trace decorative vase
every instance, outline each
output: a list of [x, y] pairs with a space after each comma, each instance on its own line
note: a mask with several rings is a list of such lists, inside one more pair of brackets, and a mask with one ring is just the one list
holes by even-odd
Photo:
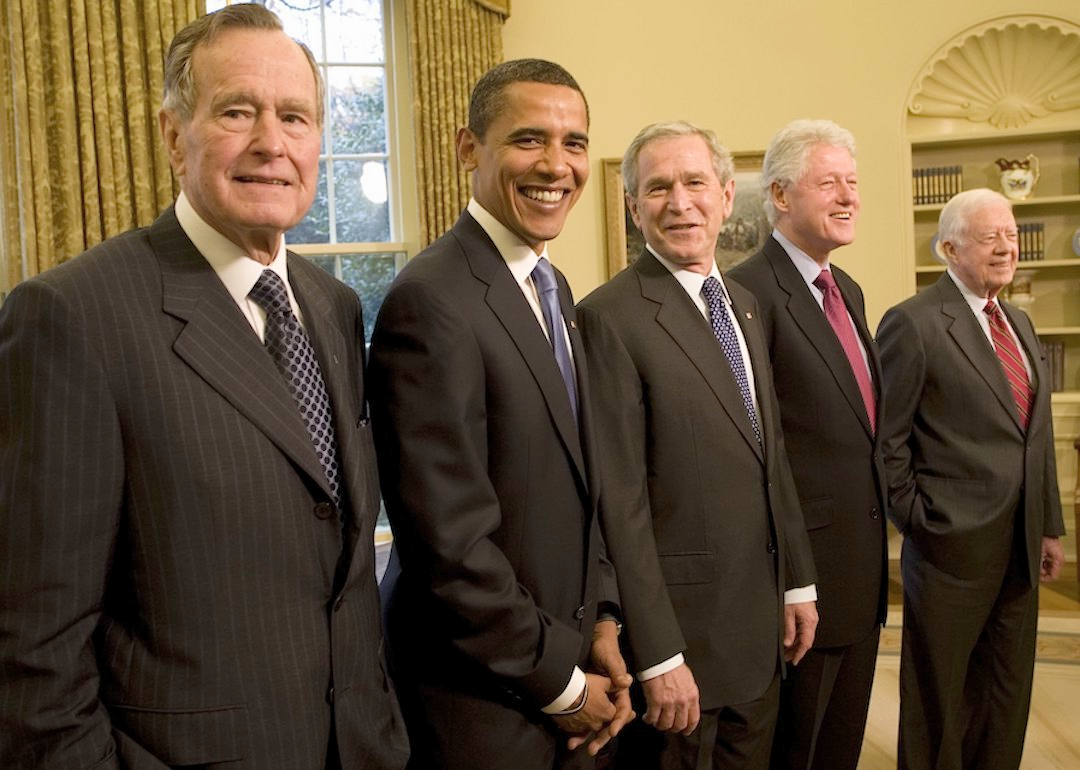
[[1023, 200], [1032, 195], [1040, 174], [1038, 157], [1029, 153], [1024, 160], [1010, 160], [1003, 158], [996, 159], [996, 163], [1000, 169], [1001, 187], [1004, 195], [1013, 200]]

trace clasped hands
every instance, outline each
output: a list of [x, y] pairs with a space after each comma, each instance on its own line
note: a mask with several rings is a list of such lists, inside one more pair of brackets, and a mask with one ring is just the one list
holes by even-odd
[[609, 620], [601, 620], [595, 624], [590, 656], [591, 667], [596, 673], [586, 673], [588, 691], [585, 705], [576, 713], [552, 717], [561, 731], [569, 734], [568, 749], [573, 750], [587, 743], [587, 752], [593, 757], [635, 717], [631, 704], [629, 690], [633, 680], [627, 669], [619, 648], [616, 622]]

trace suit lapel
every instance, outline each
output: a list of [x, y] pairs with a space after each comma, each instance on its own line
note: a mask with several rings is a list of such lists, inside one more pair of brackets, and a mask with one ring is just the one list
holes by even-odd
[[[784, 249], [774, 238], [770, 237], [765, 246], [766, 256], [773, 270], [780, 288], [788, 295], [787, 308], [789, 314], [827, 366], [841, 392], [864, 428], [868, 436], [872, 434], [861, 393], [845, 352], [823, 311], [818, 305], [802, 277]], [[835, 276], [849, 314], [854, 318], [864, 345], [870, 351], [869, 335], [857, 312], [852, 312], [850, 299], [836, 274]], [[876, 388], [880, 380], [875, 372], [874, 383]]]
[[761, 449], [749, 420], [739, 387], [733, 375], [725, 354], [704, 317], [669, 271], [646, 250], [632, 266], [638, 274], [643, 297], [659, 305], [656, 320], [672, 338], [698, 370], [751, 449], [761, 458]]
[[184, 233], [170, 207], [151, 227], [150, 239], [161, 265], [163, 286], [163, 311], [185, 322], [173, 344], [174, 352], [230, 404], [254, 424], [329, 494], [327, 483], [304, 423], [279, 371], [218, 277]]
[[970, 307], [951, 277], [946, 272], [935, 285], [942, 296], [941, 312], [949, 319], [947, 323], [949, 333], [964, 355], [987, 384], [1018, 429], [1022, 430], [1017, 409], [1000, 363], [990, 341], [975, 318]]
[[[550, 344], [516, 282], [499, 253], [480, 225], [467, 212], [462, 214], [452, 231], [460, 243], [474, 276], [487, 286], [485, 300], [517, 347], [540, 389], [549, 412], [567, 452], [572, 458], [583, 487], [588, 488], [585, 464], [578, 427], [575, 421], [566, 387], [563, 381]], [[580, 391], [582, 356], [575, 359]], [[560, 300], [566, 303], [565, 286], [560, 282]]]

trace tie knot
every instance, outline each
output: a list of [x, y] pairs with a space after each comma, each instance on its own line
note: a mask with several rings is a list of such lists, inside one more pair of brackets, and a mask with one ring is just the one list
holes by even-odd
[[544, 294], [556, 290], [556, 281], [553, 268], [548, 259], [541, 257], [531, 275], [535, 286], [539, 294]]
[[705, 280], [702, 286], [702, 292], [710, 307], [722, 304], [725, 295], [723, 287], [718, 279], [713, 276], [709, 276]]
[[991, 318], [996, 318], [999, 312], [999, 308], [997, 304], [989, 299], [983, 309], [984, 313]]
[[834, 278], [829, 270], [822, 270], [813, 282], [815, 286], [824, 293], [826, 293], [837, 288]]
[[248, 296], [270, 315], [291, 311], [286, 288], [284, 282], [278, 274], [272, 270], [266, 269], [262, 273]]

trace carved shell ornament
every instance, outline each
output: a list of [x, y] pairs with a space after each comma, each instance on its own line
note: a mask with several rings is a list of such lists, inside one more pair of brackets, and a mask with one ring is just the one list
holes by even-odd
[[968, 30], [940, 49], [923, 68], [910, 93], [907, 109], [912, 115], [966, 119], [990, 124], [999, 129], [1020, 128], [1033, 119], [1080, 106], [1080, 26], [1048, 16], [1024, 16], [999, 19]]

